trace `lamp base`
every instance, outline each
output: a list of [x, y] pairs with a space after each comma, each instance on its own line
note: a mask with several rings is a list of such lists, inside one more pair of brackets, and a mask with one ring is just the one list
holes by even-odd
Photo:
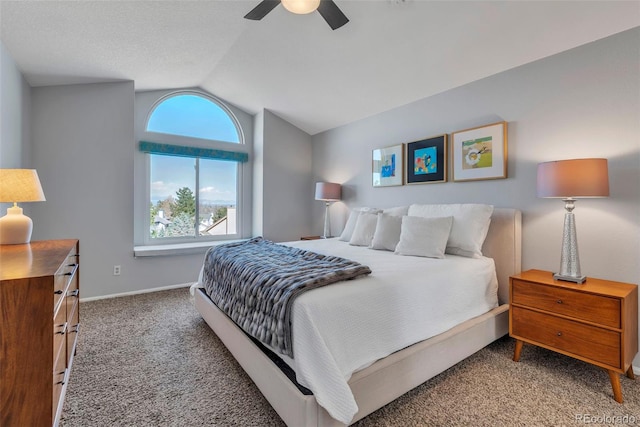
[[573, 212], [575, 199], [564, 199], [566, 212], [565, 214], [562, 245], [560, 269], [559, 273], [554, 274], [554, 279], [558, 280], [567, 281], [578, 283], [583, 283], [587, 278], [581, 274], [580, 262], [579, 259], [575, 218]]
[[553, 275], [553, 279], [557, 280], [573, 282], [580, 284], [585, 282], [586, 280], [586, 276], [573, 276], [563, 275], [559, 273], [557, 273]]
[[323, 234], [322, 238], [324, 239], [331, 238], [331, 231], [330, 218], [329, 211], [330, 203], [326, 201], [325, 206], [325, 214], [324, 227]]
[[32, 220], [28, 216], [24, 216], [22, 208], [14, 206], [7, 209], [7, 214], [0, 219], [0, 244], [24, 244], [30, 242], [33, 226]]

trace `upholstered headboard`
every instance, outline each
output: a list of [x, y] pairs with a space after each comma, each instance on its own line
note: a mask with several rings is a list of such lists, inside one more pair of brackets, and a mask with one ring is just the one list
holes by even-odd
[[499, 286], [498, 294], [500, 303], [504, 304], [509, 302], [509, 276], [516, 274], [521, 272], [521, 213], [519, 210], [504, 208], [495, 208], [492, 215], [490, 227], [482, 249], [484, 255], [495, 260], [497, 275]]

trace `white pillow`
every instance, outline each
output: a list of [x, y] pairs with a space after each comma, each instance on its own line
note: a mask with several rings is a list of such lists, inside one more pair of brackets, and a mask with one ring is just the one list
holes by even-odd
[[385, 214], [396, 216], [400, 216], [400, 217], [408, 215], [408, 212], [409, 206], [398, 206], [400, 207], [387, 208], [382, 211]]
[[341, 234], [338, 239], [338, 240], [347, 242], [351, 239], [360, 211], [352, 210], [343, 230]]
[[375, 208], [363, 207], [361, 208], [355, 208], [351, 210], [350, 215], [340, 236], [339, 236], [338, 240], [342, 241], [349, 242], [351, 238], [356, 225], [357, 220], [360, 212], [368, 212], [377, 213], [379, 210]]
[[377, 221], [377, 213], [360, 212], [351, 238], [349, 242], [350, 245], [359, 246], [370, 246], [375, 232]]
[[453, 217], [447, 217], [425, 218], [414, 216], [403, 216], [402, 220], [400, 240], [395, 250], [395, 254], [417, 256], [435, 258], [444, 258], [445, 249], [452, 225], [453, 221]]
[[482, 247], [488, 231], [494, 206], [481, 204], [432, 204], [422, 205], [414, 204], [409, 207], [408, 216], [431, 217], [429, 218], [453, 216], [453, 222], [450, 235], [447, 244], [446, 253], [474, 258], [482, 256]]
[[395, 251], [397, 245], [400, 239], [402, 216], [389, 215], [385, 213], [379, 213], [377, 219], [375, 232], [370, 247], [373, 249]]

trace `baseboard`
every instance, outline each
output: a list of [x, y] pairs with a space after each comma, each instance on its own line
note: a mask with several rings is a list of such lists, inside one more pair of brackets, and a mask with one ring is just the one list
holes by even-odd
[[101, 296], [94, 297], [80, 298], [80, 302], [85, 302], [105, 299], [121, 297], [142, 294], [148, 293], [168, 290], [180, 288], [187, 288], [191, 286], [194, 282], [188, 282], [190, 283], [185, 283], [155, 288], [141, 290]]
[[640, 375], [640, 367], [638, 366], [632, 365], [633, 371], [635, 375]]

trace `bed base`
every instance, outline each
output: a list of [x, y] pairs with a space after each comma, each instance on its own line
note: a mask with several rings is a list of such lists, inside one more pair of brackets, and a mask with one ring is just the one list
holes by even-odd
[[[489, 312], [461, 324], [444, 333], [406, 348], [378, 361], [353, 375], [349, 382], [359, 409], [352, 422], [356, 422], [412, 389], [461, 361], [508, 333], [508, 305], [504, 304]], [[312, 426], [335, 427], [344, 425], [331, 417], [326, 410], [318, 405], [313, 395], [304, 395], [261, 349], [225, 314], [219, 310], [201, 288], [195, 291], [195, 306], [207, 323], [225, 345], [278, 414], [289, 427]]]
[[[508, 333], [508, 290], [509, 276], [520, 272], [521, 262], [521, 212], [513, 209], [495, 208], [491, 224], [482, 252], [495, 260], [499, 286], [498, 293], [500, 305], [489, 312], [465, 322], [441, 334], [408, 347], [374, 363], [368, 367], [353, 374], [349, 382], [359, 409], [352, 422], [356, 422], [407, 392], [456, 364]], [[215, 306], [202, 289], [195, 289], [195, 306], [205, 320], [251, 378], [268, 401], [287, 425], [292, 427], [311, 426], [335, 427], [344, 425], [328, 415], [325, 409], [318, 405], [313, 395], [304, 395], [280, 369], [240, 328]]]

